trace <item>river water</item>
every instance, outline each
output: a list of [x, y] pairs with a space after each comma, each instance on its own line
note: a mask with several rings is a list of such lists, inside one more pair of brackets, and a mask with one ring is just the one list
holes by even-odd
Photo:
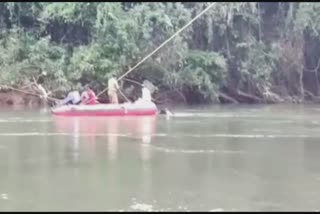
[[69, 118], [52, 116], [49, 112], [21, 110], [12, 111], [4, 110], [0, 111], [0, 211], [154, 211], [278, 211], [320, 210], [320, 108], [315, 106], [268, 105], [270, 106], [223, 106], [174, 109], [174, 117], [168, 118], [164, 116], [151, 117]]

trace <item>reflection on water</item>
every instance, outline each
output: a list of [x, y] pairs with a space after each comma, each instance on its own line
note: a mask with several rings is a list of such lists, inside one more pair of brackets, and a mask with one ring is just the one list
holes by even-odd
[[72, 149], [74, 161], [77, 161], [79, 156], [79, 130], [80, 132], [79, 127], [79, 118], [74, 118], [74, 123], [73, 121], [74, 126], [73, 131], [73, 151]]
[[36, 112], [0, 112], [0, 211], [10, 210], [87, 211], [93, 210], [104, 211], [120, 210], [153, 211], [223, 211], [256, 210], [261, 211], [272, 210], [319, 210], [320, 186], [320, 141], [320, 118], [315, 107], [297, 108], [291, 107], [271, 106], [261, 107], [232, 108], [226, 107], [190, 111], [185, 109], [168, 120], [164, 117], [130, 117], [88, 118], [54, 117]]
[[155, 133], [156, 121], [156, 117], [152, 116], [145, 117], [132, 117], [126, 118], [120, 117], [98, 118], [76, 117], [78, 118], [53, 117], [57, 132], [58, 133], [70, 133], [73, 141], [73, 156], [78, 157], [79, 141], [82, 136], [86, 142], [85, 146], [87, 151], [95, 152], [96, 148], [96, 138], [100, 135], [107, 135], [108, 155], [109, 160], [116, 160], [118, 155], [118, 139], [121, 134], [132, 139], [140, 139], [141, 157], [144, 161], [150, 159], [150, 145], [152, 138]]

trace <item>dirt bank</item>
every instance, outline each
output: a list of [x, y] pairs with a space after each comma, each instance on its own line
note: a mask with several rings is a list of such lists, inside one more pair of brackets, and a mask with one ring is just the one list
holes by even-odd
[[47, 105], [45, 101], [43, 100], [38, 96], [31, 95], [15, 91], [11, 90], [0, 90], [0, 106], [4, 107], [8, 107], [12, 106], [17, 107], [21, 106], [32, 107], [39, 107]]
[[[49, 106], [53, 104], [52, 102], [47, 102], [42, 99], [38, 96], [33, 95], [25, 93], [18, 91], [7, 89], [6, 90], [2, 89], [0, 91], [0, 107], [26, 107], [37, 108], [45, 106]], [[155, 96], [154, 98], [154, 102], [159, 106], [165, 105], [166, 106], [170, 106], [178, 104], [184, 103], [184, 100], [180, 97], [176, 95], [172, 94], [165, 94], [165, 96]], [[108, 103], [108, 100], [107, 96], [101, 96], [99, 100], [102, 103]], [[123, 96], [119, 95], [119, 103], [126, 102], [126, 100]], [[135, 96], [131, 96], [127, 95], [129, 99], [133, 101], [137, 99], [139, 95]]]
[[[7, 89], [6, 90], [0, 89], [0, 107], [6, 107], [4, 108], [10, 107], [19, 108], [21, 107], [36, 108], [47, 106], [52, 106], [54, 102], [48, 102], [42, 99], [38, 96], [25, 93], [18, 91]], [[164, 93], [156, 93], [153, 99], [156, 104], [157, 104], [159, 108], [180, 105], [182, 104], [187, 105], [189, 104], [186, 99], [182, 94], [175, 92], [171, 91]], [[274, 104], [279, 103], [320, 103], [320, 99], [315, 98], [302, 101], [292, 97], [288, 98], [288, 97], [281, 102], [269, 102]], [[101, 96], [99, 100], [102, 103], [108, 103], [108, 99], [107, 96]], [[225, 95], [220, 98], [221, 104], [226, 104], [231, 102], [223, 102], [223, 99], [227, 99], [227, 101], [231, 99]], [[137, 99], [139, 95], [131, 96], [128, 93], [126, 96], [133, 101]], [[118, 95], [120, 103], [127, 101], [120, 95]], [[249, 103], [253, 104], [258, 102], [250, 101], [252, 102], [236, 102], [239, 103]], [[263, 104], [268, 104], [267, 102]]]

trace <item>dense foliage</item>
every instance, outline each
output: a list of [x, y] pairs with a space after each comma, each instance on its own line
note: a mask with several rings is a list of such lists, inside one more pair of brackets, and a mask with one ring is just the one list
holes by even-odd
[[[155, 84], [159, 89], [154, 96], [161, 98], [164, 94], [177, 96], [189, 102], [199, 103], [208, 102], [277, 102], [289, 99], [301, 101], [308, 99], [313, 100], [320, 94], [318, 73], [320, 64], [319, 52], [320, 4], [314, 3], [283, 2], [263, 3], [233, 3], [217, 3], [208, 12], [139, 67], [126, 77], [139, 82], [146, 78]], [[124, 2], [120, 3], [90, 2], [64, 3], [32, 2], [2, 2], [0, 6], [0, 84], [15, 85], [26, 84], [44, 70], [48, 75], [43, 85], [54, 94], [60, 91], [65, 92], [72, 86], [77, 87], [90, 82], [98, 93], [106, 86], [107, 80], [111, 74], [121, 75], [138, 62], [204, 9], [210, 3], [152, 3]], [[122, 81], [123, 90], [133, 82]]]

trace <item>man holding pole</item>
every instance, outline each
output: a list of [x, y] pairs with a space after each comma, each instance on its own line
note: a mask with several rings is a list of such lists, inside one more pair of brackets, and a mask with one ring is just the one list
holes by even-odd
[[119, 86], [116, 78], [115, 77], [114, 73], [111, 78], [108, 81], [108, 92], [109, 102], [113, 104], [118, 104], [118, 100], [117, 91], [119, 88]]

